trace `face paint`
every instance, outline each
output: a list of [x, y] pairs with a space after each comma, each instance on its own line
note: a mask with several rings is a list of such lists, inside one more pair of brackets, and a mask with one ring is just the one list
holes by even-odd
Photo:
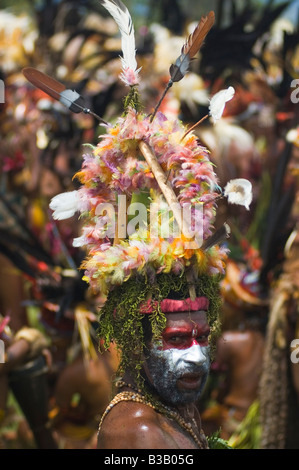
[[198, 323], [190, 320], [190, 316], [186, 319], [181, 317], [177, 313], [177, 320], [169, 321], [162, 335], [162, 340], [152, 346], [146, 362], [147, 369], [150, 375], [152, 384], [162, 399], [168, 403], [176, 405], [190, 403], [196, 401], [202, 392], [208, 376], [210, 364], [208, 340], [209, 328], [206, 319], [205, 312], [199, 312], [202, 314]]
[[187, 324], [183, 325], [175, 325], [168, 327], [167, 326], [162, 334], [163, 350], [174, 348], [179, 349], [184, 349], [189, 348], [193, 345], [207, 346], [210, 329], [207, 324], [200, 325]]

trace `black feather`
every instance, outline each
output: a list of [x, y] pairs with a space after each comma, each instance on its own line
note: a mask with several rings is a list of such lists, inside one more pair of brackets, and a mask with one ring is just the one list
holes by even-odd
[[202, 250], [207, 250], [213, 246], [218, 245], [222, 243], [229, 237], [230, 233], [230, 228], [228, 224], [224, 223], [213, 235], [206, 240], [204, 242], [201, 247]]

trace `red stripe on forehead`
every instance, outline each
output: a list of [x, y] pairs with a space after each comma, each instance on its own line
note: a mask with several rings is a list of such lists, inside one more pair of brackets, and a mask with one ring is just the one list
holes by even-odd
[[[209, 306], [209, 302], [208, 298], [204, 297], [198, 297], [193, 300], [189, 298], [183, 299], [184, 300], [165, 299], [161, 301], [160, 306], [162, 312], [165, 313], [185, 312], [194, 311], [207, 310]], [[153, 312], [158, 303], [157, 301], [148, 300], [141, 305], [140, 310], [141, 314], [149, 314]]]

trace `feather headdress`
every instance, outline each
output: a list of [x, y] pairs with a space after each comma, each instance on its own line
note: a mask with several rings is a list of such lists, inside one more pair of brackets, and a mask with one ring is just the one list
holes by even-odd
[[[87, 281], [94, 295], [107, 296], [100, 311], [99, 333], [107, 348], [113, 339], [121, 351], [121, 370], [129, 363], [143, 362], [138, 352], [143, 350], [141, 307], [143, 302], [150, 301], [151, 307], [150, 319], [154, 335], [158, 337], [164, 328], [166, 319], [161, 307], [162, 301], [167, 298], [174, 300], [176, 295], [183, 299], [190, 299], [189, 305], [196, 305], [196, 299], [205, 296], [208, 300], [208, 318], [213, 336], [216, 330], [220, 303], [219, 294], [219, 282], [225, 271], [227, 256], [226, 240], [230, 229], [225, 223], [218, 231], [214, 230], [217, 202], [221, 198], [248, 206], [250, 198], [242, 181], [229, 186], [222, 192], [207, 149], [199, 144], [197, 136], [185, 127], [179, 119], [170, 120], [158, 110], [162, 97], [151, 116], [141, 112], [137, 102], [139, 98], [137, 88], [139, 72], [136, 63], [133, 25], [127, 8], [118, 0], [100, 0], [118, 24], [122, 38], [122, 79], [131, 87], [124, 103], [125, 111], [113, 125], [108, 126], [95, 147], [88, 144], [81, 168], [75, 176], [81, 185], [78, 190], [54, 197], [51, 202], [54, 219], [60, 220], [72, 216], [78, 211], [82, 224], [82, 234], [73, 240], [73, 245], [86, 250], [86, 257], [81, 266], [84, 271], [83, 280]], [[207, 17], [203, 17], [194, 32], [185, 43], [178, 58], [170, 68], [170, 85], [186, 76], [190, 62], [200, 48], [214, 22], [214, 15], [212, 11]], [[223, 100], [217, 100], [217, 108], [222, 114]], [[138, 363], [132, 370], [137, 374], [141, 369]], [[138, 377], [134, 377], [138, 386], [143, 387]]]
[[[161, 113], [156, 113], [159, 102], [153, 115], [149, 116], [137, 111], [135, 106], [126, 106], [124, 115], [118, 119], [114, 127], [110, 126], [98, 145], [85, 155], [82, 167], [76, 176], [82, 184], [80, 190], [54, 197], [50, 205], [55, 219], [67, 218], [79, 211], [84, 222], [82, 235], [74, 240], [74, 246], [86, 247], [88, 254], [82, 266], [85, 270], [85, 279], [94, 290], [106, 294], [114, 287], [137, 275], [152, 278], [160, 273], [186, 274], [190, 285], [202, 272], [211, 275], [224, 273], [227, 248], [219, 246], [228, 237], [229, 229], [227, 225], [214, 234], [213, 225], [216, 213], [216, 203], [219, 197], [227, 197], [229, 202], [236, 199], [229, 188], [222, 193], [207, 150], [199, 144], [191, 129], [187, 132], [178, 119], [172, 122]], [[122, 37], [123, 63], [123, 73], [126, 77], [138, 74], [135, 53], [134, 29], [128, 9], [118, 0], [100, 0], [118, 24]], [[181, 80], [187, 72], [190, 62], [200, 48], [214, 22], [214, 13], [210, 12], [207, 16], [203, 17], [182, 48], [180, 56], [170, 68], [170, 82]], [[138, 80], [127, 81], [134, 88]], [[190, 298], [195, 295], [190, 288]], [[134, 217], [139, 210], [139, 217]]]
[[[139, 99], [136, 89], [139, 80], [133, 23], [129, 11], [120, 0], [100, 0], [101, 5], [112, 15], [120, 30], [122, 43], [122, 73], [120, 78], [131, 88], [128, 95], [131, 99], [125, 101], [125, 113], [119, 118], [114, 126], [108, 125], [107, 130], [96, 147], [90, 146], [84, 156], [81, 170], [75, 175], [82, 185], [78, 190], [55, 196], [50, 203], [54, 219], [60, 220], [70, 217], [79, 212], [83, 221], [82, 234], [73, 241], [74, 246], [87, 249], [87, 256], [81, 267], [85, 269], [84, 278], [94, 290], [106, 294], [116, 286], [137, 275], [150, 279], [163, 273], [186, 277], [189, 285], [204, 273], [209, 276], [224, 273], [227, 251], [225, 246], [221, 246], [228, 236], [229, 230], [226, 224], [215, 234], [213, 226], [218, 200], [221, 196], [244, 205], [239, 193], [243, 186], [237, 185], [239, 191], [237, 199], [228, 188], [222, 193], [207, 150], [199, 144], [191, 129], [186, 130], [179, 120], [170, 121], [158, 110], [162, 97], [151, 116], [141, 113], [134, 104], [134, 99]], [[86, 107], [82, 96], [44, 73], [32, 68], [26, 68], [22, 72], [30, 82], [66, 106], [73, 112], [92, 112]], [[215, 20], [214, 13], [210, 12], [207, 16], [203, 16], [194, 31], [185, 42], [177, 59], [170, 67], [170, 84], [183, 79], [187, 72], [191, 61], [200, 49]], [[134, 217], [138, 209], [142, 217]], [[190, 297], [195, 296], [190, 286]], [[246, 208], [250, 198], [246, 196]], [[103, 119], [98, 117], [103, 124], [107, 124]]]

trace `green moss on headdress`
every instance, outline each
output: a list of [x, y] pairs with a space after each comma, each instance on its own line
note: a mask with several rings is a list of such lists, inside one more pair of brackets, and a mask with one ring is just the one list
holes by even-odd
[[124, 99], [124, 114], [126, 114], [129, 108], [131, 108], [138, 112], [140, 112], [142, 108], [140, 97], [137, 86], [131, 86], [128, 94]]
[[[120, 351], [121, 360], [118, 372], [120, 376], [129, 368], [138, 386], [142, 388], [142, 381], [140, 373], [142, 368], [144, 344], [144, 334], [142, 324], [143, 316], [140, 312], [140, 306], [144, 301], [151, 299], [156, 302], [153, 308], [153, 312], [147, 315], [151, 324], [154, 339], [158, 339], [166, 325], [166, 317], [160, 308], [160, 302], [173, 294], [179, 294], [180, 298], [189, 298], [189, 287], [185, 276], [177, 276], [173, 274], [158, 274], [154, 281], [137, 276], [130, 279], [111, 291], [100, 313], [98, 334], [100, 338], [104, 340], [104, 345], [107, 349], [113, 340]], [[202, 275], [195, 286], [197, 296], [206, 296], [209, 300], [208, 319], [211, 330], [211, 345], [212, 351], [220, 329], [219, 314], [221, 299], [219, 291], [221, 275]]]

